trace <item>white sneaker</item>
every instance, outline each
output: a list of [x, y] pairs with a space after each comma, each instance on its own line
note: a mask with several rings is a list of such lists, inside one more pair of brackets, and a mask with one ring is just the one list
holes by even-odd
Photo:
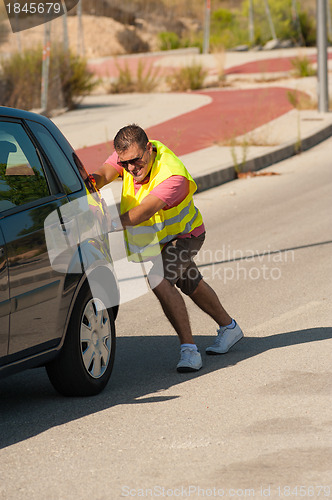
[[189, 348], [185, 348], [181, 350], [181, 357], [179, 362], [177, 365], [177, 372], [190, 372], [199, 370], [202, 366], [202, 361], [200, 352]]
[[243, 333], [241, 329], [237, 323], [234, 328], [221, 327], [217, 330], [218, 334], [213, 345], [205, 349], [207, 354], [220, 354], [227, 353], [231, 347], [243, 338]]

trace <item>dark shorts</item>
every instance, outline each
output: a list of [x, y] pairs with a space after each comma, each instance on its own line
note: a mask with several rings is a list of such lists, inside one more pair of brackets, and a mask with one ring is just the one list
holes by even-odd
[[172, 241], [164, 247], [161, 254], [162, 260], [163, 270], [160, 270], [158, 263], [154, 264], [148, 276], [162, 276], [173, 285], [175, 285], [185, 294], [190, 296], [196, 289], [202, 278], [202, 276], [193, 260], [204, 243], [205, 237], [205, 232], [197, 237], [193, 236], [186, 238], [179, 238]]

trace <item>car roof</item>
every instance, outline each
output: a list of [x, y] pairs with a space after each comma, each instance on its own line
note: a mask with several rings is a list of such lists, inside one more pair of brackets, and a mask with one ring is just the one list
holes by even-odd
[[35, 121], [45, 126], [52, 134], [58, 141], [67, 154], [71, 155], [74, 150], [66, 138], [52, 120], [40, 114], [32, 112], [10, 107], [0, 106], [0, 120], [1, 117]]
[[46, 117], [40, 114], [29, 111], [26, 111], [21, 109], [13, 108], [2, 106], [0, 106], [0, 117], [9, 117], [21, 119], [37, 121], [38, 122], [47, 125], [50, 123], [50, 120]]

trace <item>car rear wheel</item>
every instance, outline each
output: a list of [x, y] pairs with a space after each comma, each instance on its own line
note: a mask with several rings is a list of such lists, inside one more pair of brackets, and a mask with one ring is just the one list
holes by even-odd
[[89, 396], [97, 394], [103, 390], [109, 379], [113, 368], [115, 352], [115, 329], [114, 318], [112, 309], [105, 306], [108, 302], [107, 297], [103, 289], [94, 287], [94, 296], [92, 296], [89, 285], [85, 283], [76, 300], [69, 324], [64, 344], [57, 358], [46, 366], [47, 372], [51, 382], [58, 392], [67, 396]]

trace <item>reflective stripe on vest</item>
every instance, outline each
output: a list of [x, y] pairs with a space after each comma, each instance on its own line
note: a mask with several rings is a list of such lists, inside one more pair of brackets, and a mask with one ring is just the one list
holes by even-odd
[[125, 213], [132, 208], [139, 205], [146, 196], [159, 184], [173, 175], [181, 175], [189, 180], [189, 192], [185, 199], [176, 206], [166, 210], [160, 210], [147, 221], [135, 226], [126, 228], [125, 233], [128, 255], [131, 260], [140, 261], [158, 255], [165, 244], [174, 239], [181, 234], [187, 234], [203, 223], [200, 212], [193, 204], [193, 193], [198, 189], [193, 179], [180, 160], [168, 148], [158, 141], [150, 141], [157, 149], [156, 158], [150, 172], [150, 179], [147, 184], [143, 184], [135, 195], [133, 176], [127, 172], [123, 170], [123, 188], [121, 204], [121, 213]]
[[[127, 228], [127, 242], [128, 248], [131, 254], [137, 253], [141, 254], [146, 257], [150, 255], [152, 256], [158, 255], [162, 249], [164, 245], [171, 241], [176, 237], [172, 234], [168, 234], [160, 240], [157, 232], [153, 231], [154, 232], [147, 231], [143, 233], [141, 232], [135, 232], [141, 227], [137, 226], [130, 229], [130, 237], [129, 234], [129, 228]], [[199, 215], [199, 210], [195, 207], [195, 212], [194, 217], [188, 222], [186, 224], [181, 234], [186, 234], [190, 232], [192, 227], [195, 220]], [[136, 245], [130, 241], [133, 241], [139, 244], [139, 236], [144, 235], [144, 243], [140, 246]], [[144, 229], [150, 229], [147, 225]], [[150, 240], [146, 245], [148, 239]], [[162, 225], [165, 227], [165, 224]], [[156, 246], [156, 248], [152, 247]]]

